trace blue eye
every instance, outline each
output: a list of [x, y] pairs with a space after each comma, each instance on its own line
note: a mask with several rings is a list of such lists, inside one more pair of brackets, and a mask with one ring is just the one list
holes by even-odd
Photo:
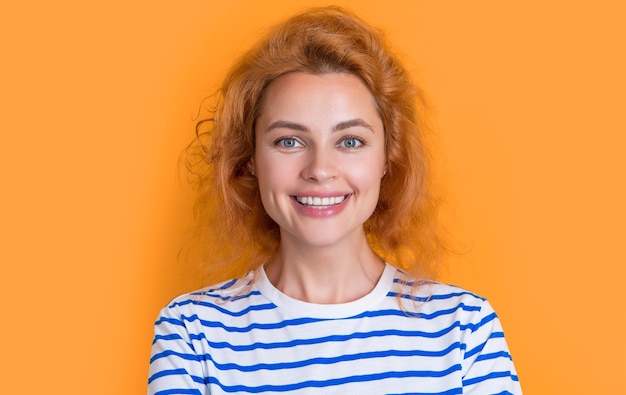
[[348, 137], [341, 141], [341, 145], [345, 148], [356, 148], [364, 144], [363, 143], [360, 139], [359, 139], [355, 137]]
[[284, 137], [286, 138], [282, 138], [276, 142], [280, 147], [287, 148], [292, 148], [296, 147], [300, 144], [299, 143], [295, 138], [289, 137]]

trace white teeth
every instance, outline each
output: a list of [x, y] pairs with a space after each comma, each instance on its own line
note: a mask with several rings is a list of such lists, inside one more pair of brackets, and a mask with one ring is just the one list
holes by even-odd
[[341, 196], [333, 197], [327, 197], [319, 198], [321, 197], [301, 196], [297, 196], [296, 199], [301, 204], [314, 207], [319, 207], [330, 206], [338, 204], [345, 200], [345, 196]]

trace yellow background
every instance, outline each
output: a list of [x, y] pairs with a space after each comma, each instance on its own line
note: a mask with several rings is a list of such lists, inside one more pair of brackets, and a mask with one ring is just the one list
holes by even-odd
[[[176, 258], [190, 214], [190, 194], [178, 172], [178, 155], [192, 137], [194, 115], [202, 98], [212, 92], [232, 59], [257, 37], [262, 28], [308, 6], [328, 3], [320, 1], [88, 1], [5, 1], [0, 10], [0, 98], [1, 261], [0, 392], [7, 394], [144, 394], [153, 322], [159, 308], [175, 295], [201, 285], [196, 272]], [[338, 2], [385, 30], [428, 95], [433, 107], [432, 123], [438, 134], [442, 177], [449, 191], [446, 213], [454, 238], [471, 251], [454, 259], [442, 278], [488, 297], [501, 317], [526, 394], [626, 394], [624, 324], [625, 204], [625, 12], [619, 1], [343, 1]]]

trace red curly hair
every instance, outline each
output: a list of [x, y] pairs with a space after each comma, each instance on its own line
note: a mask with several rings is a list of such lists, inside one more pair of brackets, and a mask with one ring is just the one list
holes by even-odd
[[268, 261], [276, 251], [280, 240], [278, 225], [264, 211], [260, 198], [257, 180], [249, 171], [248, 164], [255, 152], [255, 126], [267, 87], [277, 78], [290, 72], [323, 73], [351, 73], [362, 80], [374, 96], [384, 126], [387, 174], [382, 180], [379, 201], [374, 213], [364, 225], [370, 245], [381, 258], [422, 278], [438, 259], [441, 244], [437, 229], [437, 200], [434, 195], [430, 159], [426, 143], [427, 131], [423, 117], [425, 106], [423, 95], [414, 84], [398, 58], [393, 54], [382, 33], [344, 9], [333, 6], [312, 9], [293, 17], [274, 27], [233, 66], [218, 93], [212, 116], [198, 122], [196, 129], [197, 139], [190, 147], [191, 155], [187, 157], [188, 168], [195, 174], [199, 195], [195, 208], [198, 234], [212, 281], [239, 275]]

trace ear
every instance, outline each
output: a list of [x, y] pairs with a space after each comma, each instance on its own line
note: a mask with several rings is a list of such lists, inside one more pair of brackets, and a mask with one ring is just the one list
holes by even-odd
[[250, 159], [247, 164], [247, 168], [251, 175], [254, 176], [255, 174], [255, 170], [254, 157], [250, 158]]

